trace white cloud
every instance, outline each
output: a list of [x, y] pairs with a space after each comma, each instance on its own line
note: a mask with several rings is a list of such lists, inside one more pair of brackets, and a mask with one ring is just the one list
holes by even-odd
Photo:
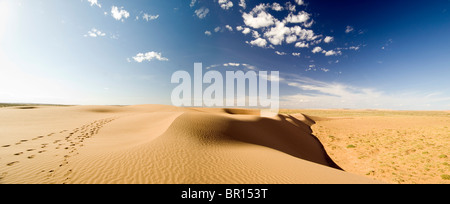
[[95, 5], [99, 7], [100, 8], [101, 8], [101, 4], [98, 3], [98, 0], [88, 0], [89, 4], [90, 2], [92, 7], [93, 6]]
[[261, 37], [258, 31], [252, 31], [252, 35], [254, 39], [255, 38], [256, 39]]
[[198, 0], [191, 0], [190, 6], [191, 8], [194, 7], [197, 1]]
[[304, 42], [297, 42], [295, 45], [295, 47], [300, 48], [309, 48], [309, 44]]
[[354, 31], [354, 28], [351, 26], [347, 26], [345, 32], [345, 33], [349, 33]]
[[256, 46], [264, 48], [268, 47], [267, 46], [267, 40], [260, 38], [257, 39], [252, 41], [251, 40], [250, 44]]
[[242, 18], [243, 16], [244, 22], [247, 26], [257, 29], [260, 28], [268, 27], [275, 24], [276, 20], [272, 15], [267, 12], [266, 11], [267, 6], [265, 4], [261, 4], [257, 6], [250, 12], [248, 13], [243, 13]]
[[351, 50], [353, 50], [358, 51], [360, 48], [360, 46], [352, 46], [348, 48]]
[[323, 51], [324, 50], [320, 47], [315, 47], [312, 51], [312, 53], [318, 53]]
[[217, 27], [214, 29], [214, 33], [215, 31], [216, 33], [220, 31], [221, 29], [221, 27]]
[[236, 29], [238, 31], [242, 31], [244, 28], [241, 26], [237, 26]]
[[300, 57], [301, 55], [301, 53], [294, 53], [296, 52], [292, 53], [293, 56]]
[[218, 67], [243, 67], [249, 70], [257, 70], [259, 69], [255, 66], [243, 63], [241, 64], [242, 63], [237, 63], [229, 62], [231, 63], [219, 64], [214, 64], [207, 67], [206, 68], [206, 69], [210, 69]]
[[326, 73], [330, 71], [330, 70], [325, 68], [321, 68], [322, 71]]
[[226, 67], [230, 66], [234, 67], [238, 67], [241, 65], [238, 63], [226, 63], [222, 65]]
[[295, 15], [292, 13], [289, 14], [285, 19], [286, 22], [291, 23], [306, 23], [310, 18], [310, 14], [304, 11], [299, 11], [297, 15]]
[[277, 22], [275, 27], [270, 28], [267, 32], [264, 33], [264, 36], [274, 45], [281, 45], [285, 39], [285, 35], [286, 36], [291, 34], [291, 30], [289, 28], [285, 26], [285, 24], [281, 22]]
[[230, 0], [218, 0], [218, 2], [221, 8], [227, 10], [233, 7], [233, 2]]
[[335, 56], [342, 55], [342, 52], [340, 51], [336, 51], [332, 50], [328, 51], [323, 50], [325, 51], [321, 52], [325, 54], [325, 56]]
[[205, 31], [205, 35], [210, 36], [213, 34], [209, 31]]
[[334, 41], [334, 37], [328, 36], [326, 36], [324, 40], [325, 43], [329, 43], [333, 41]]
[[147, 22], [151, 20], [155, 20], [159, 18], [159, 15], [150, 15], [146, 13], [144, 13], [142, 17], [143, 19], [147, 21]]
[[286, 5], [286, 9], [292, 12], [295, 12], [296, 10], [296, 5], [292, 4], [290, 1], [285, 4]]
[[273, 2], [271, 9], [272, 7], [272, 10], [278, 11], [282, 11], [284, 9], [280, 4], [275, 2], [274, 4]]
[[230, 25], [227, 25], [224, 27], [230, 31], [233, 31], [233, 29]]
[[302, 0], [295, 0], [296, 3], [301, 6], [302, 5], [304, 5], [304, 1]]
[[120, 8], [120, 11], [118, 7], [114, 6], [112, 6], [111, 13], [112, 17], [117, 20], [121, 20], [122, 22], [130, 16], [130, 13], [128, 11], [124, 10], [123, 11], [123, 7]]
[[251, 29], [249, 28], [243, 28], [245, 29], [241, 32], [246, 35], [250, 33], [251, 31]]
[[297, 25], [298, 26], [291, 27], [291, 33], [296, 34], [299, 38], [301, 40], [313, 41], [322, 36], [320, 35], [316, 35], [313, 30], [304, 29]]
[[239, 6], [243, 8], [244, 9], [246, 9], [246, 4], [245, 0], [240, 0]]
[[151, 51], [153, 52], [148, 52], [144, 54], [145, 53], [139, 53], [134, 57], [133, 58], [136, 62], [140, 63], [144, 61], [150, 61], [155, 60], [164, 61], [168, 61], [168, 59], [164, 57], [162, 57], [162, 54], [157, 52], [155, 52]]
[[[309, 13], [302, 11], [296, 12], [295, 6], [297, 5], [304, 5], [303, 1], [298, 1], [294, 6], [293, 2], [286, 2], [283, 8], [279, 3], [261, 3], [256, 6], [249, 12], [243, 12], [242, 16], [244, 23], [248, 28], [244, 29], [242, 26], [236, 28], [238, 31], [243, 30], [243, 34], [249, 34], [252, 29], [259, 33], [253, 35], [253, 44], [246, 42], [249, 44], [255, 45], [256, 42], [263, 42], [270, 43], [270, 45], [258, 46], [268, 48], [266, 47], [274, 48], [274, 46], [279, 46], [284, 44], [282, 43], [291, 44], [295, 43], [296, 48], [307, 48], [311, 45], [312, 46], [317, 45], [323, 41], [323, 35], [318, 35], [312, 30], [308, 28], [313, 25], [314, 21]], [[276, 11], [289, 10], [284, 18], [280, 18], [280, 20], [267, 11], [270, 9]], [[330, 40], [328, 37], [326, 41]]]
[[307, 69], [304, 71], [317, 71], [316, 65], [309, 65]]
[[208, 8], [202, 7], [202, 8], [195, 10], [195, 13], [199, 19], [201, 19], [205, 18], [208, 14], [210, 10]]
[[95, 38], [98, 37], [102, 37], [106, 36], [106, 33], [103, 32], [95, 28], [93, 28], [85, 35], [83, 36], [86, 37], [91, 37]]
[[295, 35], [291, 35], [287, 37], [286, 38], [286, 43], [290, 44], [297, 41], [297, 36]]
[[287, 55], [287, 53], [283, 52], [275, 51], [276, 54], [282, 56]]
[[313, 23], [314, 25], [314, 20], [311, 20], [308, 24], [307, 22], [303, 23], [303, 26], [306, 28], [308, 28], [312, 27]]

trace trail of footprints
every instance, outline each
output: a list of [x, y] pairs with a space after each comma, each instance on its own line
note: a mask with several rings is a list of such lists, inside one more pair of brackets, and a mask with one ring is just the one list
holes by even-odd
[[[61, 154], [54, 155], [59, 157], [62, 156], [62, 161], [58, 167], [59, 168], [69, 165], [69, 159], [74, 156], [78, 154], [78, 149], [84, 146], [84, 141], [96, 135], [103, 126], [113, 121], [118, 118], [106, 118], [108, 119], [98, 120], [93, 122], [89, 124], [84, 125], [69, 132], [68, 130], [63, 130], [58, 133], [51, 133], [45, 136], [38, 136], [30, 140], [33, 141], [37, 141], [46, 137], [56, 137], [59, 138], [49, 143], [41, 143], [38, 147], [25, 149], [24, 151], [18, 152], [13, 154], [14, 157], [21, 156], [28, 152], [29, 154], [25, 155], [27, 159], [35, 159], [38, 155], [46, 153], [48, 148], [54, 148], [57, 150], [65, 151]], [[38, 173], [47, 173], [47, 178], [50, 178], [54, 176], [57, 170], [57, 168], [50, 170], [43, 170]], [[70, 180], [70, 175], [72, 172], [72, 168], [63, 175], [66, 177], [64, 183]], [[21, 140], [14, 144], [17, 145], [21, 145], [31, 141], [27, 140]], [[19, 163], [19, 161], [13, 161], [6, 164], [7, 166], [11, 166], [15, 165]], [[6, 176], [7, 172], [1, 174], [0, 180]], [[0, 148], [7, 148], [13, 145], [4, 145]], [[63, 134], [68, 133], [67, 136]]]

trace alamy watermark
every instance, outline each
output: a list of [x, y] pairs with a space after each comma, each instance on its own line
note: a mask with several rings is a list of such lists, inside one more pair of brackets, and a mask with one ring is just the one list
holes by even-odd
[[278, 114], [279, 110], [279, 71], [271, 71], [269, 76], [267, 71], [248, 71], [244, 73], [243, 71], [226, 71], [225, 79], [219, 71], [212, 70], [203, 74], [203, 70], [202, 63], [194, 63], [194, 75], [193, 79], [187, 71], [178, 71], [174, 73], [171, 78], [171, 83], [176, 84], [180, 84], [172, 90], [171, 98], [172, 104], [176, 106], [197, 107], [240, 107], [261, 108], [261, 116], [272, 116]]

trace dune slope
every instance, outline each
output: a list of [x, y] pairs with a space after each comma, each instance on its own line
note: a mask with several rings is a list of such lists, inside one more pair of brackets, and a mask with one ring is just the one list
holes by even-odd
[[315, 122], [304, 116], [293, 117], [288, 115], [280, 115], [275, 118], [262, 118], [253, 110], [211, 109], [194, 109], [157, 105], [143, 105], [126, 107], [108, 106], [38, 107], [25, 109], [11, 108], [0, 109], [0, 153], [0, 183], [377, 183], [372, 180], [344, 172], [329, 158], [320, 142], [312, 135], [310, 125]]

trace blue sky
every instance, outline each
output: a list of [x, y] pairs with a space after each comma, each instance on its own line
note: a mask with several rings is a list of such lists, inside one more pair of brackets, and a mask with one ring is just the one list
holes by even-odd
[[414, 1], [303, 0], [279, 1], [223, 0], [44, 0], [0, 0], [0, 102], [42, 103], [95, 105], [170, 104], [171, 92], [176, 85], [170, 83], [171, 74], [179, 70], [193, 71], [194, 62], [202, 62], [205, 69], [224, 71], [229, 70], [239, 70], [280, 71], [281, 108], [345, 108], [364, 109], [435, 110], [450, 109], [450, 39], [450, 0]]

